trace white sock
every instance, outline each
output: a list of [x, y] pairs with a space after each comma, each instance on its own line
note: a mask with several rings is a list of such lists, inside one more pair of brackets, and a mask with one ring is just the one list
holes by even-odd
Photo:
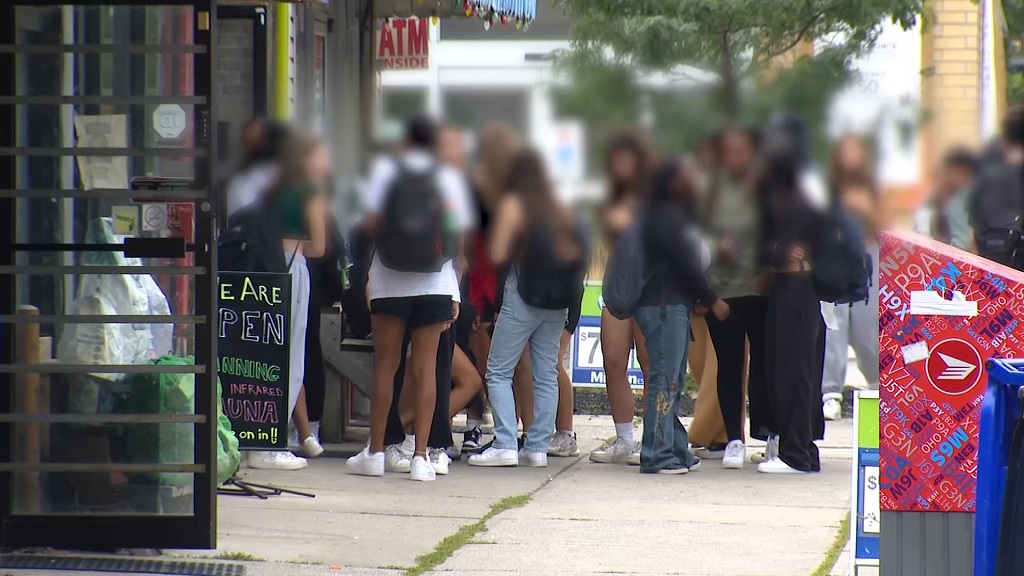
[[319, 441], [320, 421], [313, 421], [315, 422], [310, 422], [311, 436]]
[[471, 430], [481, 427], [483, 421], [479, 419], [471, 419], [467, 418], [467, 428]]
[[632, 422], [627, 422], [625, 423], [616, 423], [615, 426], [616, 433], [618, 438], [631, 445], [634, 444], [634, 430]]
[[403, 442], [403, 446], [407, 446], [411, 448], [415, 447], [415, 434], [405, 434], [405, 441]]

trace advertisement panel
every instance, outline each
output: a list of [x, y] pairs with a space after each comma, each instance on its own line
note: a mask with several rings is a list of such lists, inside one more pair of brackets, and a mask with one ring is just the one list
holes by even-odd
[[879, 566], [879, 538], [881, 526], [879, 488], [879, 396], [877, 391], [856, 392], [854, 399], [854, 419], [852, 483], [851, 517], [856, 520], [851, 523], [851, 574], [856, 574], [859, 566]]
[[425, 18], [389, 18], [382, 21], [378, 32], [376, 49], [377, 57], [377, 67], [379, 71], [392, 70], [417, 70], [429, 68], [429, 20]]
[[[601, 295], [601, 284], [588, 284], [585, 289], [580, 322], [574, 334], [570, 352], [571, 358], [570, 369], [573, 385], [577, 387], [604, 387], [606, 382], [603, 354], [600, 343]], [[634, 388], [643, 389], [644, 379], [634, 347], [630, 353], [627, 375], [630, 385]]]
[[879, 464], [880, 510], [890, 511], [974, 512], [976, 504], [979, 409], [987, 384], [984, 362], [993, 357], [1024, 357], [1024, 330], [1019, 321], [1024, 313], [1024, 274], [932, 240], [909, 233], [885, 233], [881, 243], [879, 264], [880, 278], [880, 429]]

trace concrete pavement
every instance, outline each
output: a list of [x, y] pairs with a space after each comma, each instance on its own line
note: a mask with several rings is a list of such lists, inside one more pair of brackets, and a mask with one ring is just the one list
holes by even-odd
[[[342, 454], [357, 451], [359, 443], [331, 448], [330, 453], [299, 472], [246, 471], [249, 480], [314, 492], [314, 499], [286, 495], [264, 500], [223, 495], [219, 499], [219, 550], [180, 552], [174, 554], [236, 560], [246, 558], [246, 576], [400, 576], [448, 536], [480, 520], [504, 497], [532, 494], [526, 505], [501, 512], [486, 522], [486, 531], [477, 534], [427, 574], [438, 576], [529, 574], [533, 576], [588, 576], [602, 574], [682, 574], [689, 576], [811, 576], [834, 541], [839, 521], [849, 510], [851, 421], [830, 423], [822, 447], [823, 473], [803, 476], [768, 476], [757, 474], [752, 463], [742, 471], [723, 470], [718, 462], [706, 461], [700, 471], [684, 476], [641, 476], [634, 467], [591, 464], [585, 455], [613, 432], [610, 417], [578, 417], [576, 421], [583, 456], [572, 459], [551, 458], [549, 469], [481, 469], [455, 462], [450, 475], [432, 483], [414, 483], [397, 474], [375, 479], [345, 475]], [[749, 453], [762, 449], [758, 443], [751, 443]]]

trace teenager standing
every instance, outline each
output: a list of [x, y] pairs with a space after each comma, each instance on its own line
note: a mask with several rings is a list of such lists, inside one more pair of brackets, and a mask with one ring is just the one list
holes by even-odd
[[[507, 268], [501, 306], [495, 323], [492, 348], [487, 363], [486, 381], [495, 421], [495, 441], [483, 453], [470, 456], [469, 464], [476, 466], [546, 466], [550, 442], [554, 432], [558, 397], [557, 371], [559, 340], [566, 323], [568, 309], [586, 272], [586, 246], [571, 210], [561, 204], [554, 195], [540, 156], [536, 151], [528, 149], [521, 152], [513, 163], [505, 197], [499, 207], [490, 246], [491, 259], [497, 266]], [[513, 373], [527, 344], [531, 355], [534, 384], [534, 423], [528, 428], [523, 449], [517, 453], [515, 402], [512, 390]]]
[[680, 159], [672, 159], [659, 166], [652, 180], [650, 198], [642, 213], [644, 257], [648, 275], [634, 316], [644, 336], [650, 361], [644, 412], [644, 430], [641, 445], [641, 473], [684, 474], [697, 470], [701, 462], [689, 450], [688, 435], [678, 416], [679, 405], [685, 384], [690, 333], [689, 318], [694, 307], [710, 308], [716, 317], [723, 320], [729, 316], [729, 306], [713, 292], [704, 274], [703, 249], [694, 218], [697, 186], [694, 170]]
[[[601, 343], [608, 398], [617, 437], [613, 442], [591, 453], [590, 460], [596, 463], [619, 463], [640, 464], [640, 443], [635, 441], [633, 419], [635, 415], [633, 392], [627, 377], [627, 372], [631, 350], [635, 347], [638, 361], [644, 373], [646, 383], [648, 359], [641, 331], [633, 319], [619, 320], [606, 310], [602, 310], [601, 323]], [[648, 192], [650, 174], [654, 164], [654, 155], [644, 137], [637, 133], [625, 132], [614, 137], [610, 144], [606, 161], [606, 169], [610, 191], [609, 202], [601, 209], [600, 220], [607, 246], [611, 250], [620, 234], [632, 225], [637, 215], [641, 202]]]
[[708, 328], [718, 361], [717, 394], [728, 441], [721, 456], [723, 468], [742, 469], [746, 456], [744, 434], [746, 412], [744, 382], [747, 381], [755, 435], [767, 439], [758, 421], [767, 405], [764, 360], [767, 299], [755, 287], [758, 265], [760, 222], [759, 200], [754, 192], [755, 162], [757, 157], [758, 135], [751, 129], [734, 127], [727, 130], [721, 136], [724, 169], [716, 185], [706, 197], [704, 206], [705, 226], [715, 243], [715, 256], [708, 274], [712, 286], [729, 305], [731, 312], [725, 320], [708, 317]]
[[820, 400], [825, 328], [813, 275], [812, 261], [814, 246], [821, 234], [822, 216], [801, 187], [801, 161], [795, 142], [786, 134], [776, 130], [766, 139], [763, 156], [765, 167], [757, 187], [762, 207], [762, 261], [773, 270], [768, 292], [766, 338], [766, 370], [773, 431], [778, 433], [778, 454], [769, 454], [768, 459], [758, 465], [758, 471], [764, 473], [803, 473], [820, 471], [820, 461], [815, 439], [823, 436], [824, 424]]
[[[371, 434], [369, 446], [346, 462], [351, 473], [372, 476], [383, 476], [385, 466], [384, 449], [386, 423], [392, 406], [394, 379], [405, 351], [403, 344], [406, 329], [411, 329], [411, 353], [409, 365], [415, 385], [415, 446], [410, 468], [410, 480], [433, 481], [437, 474], [428, 459], [427, 445], [438, 396], [436, 357], [442, 333], [458, 315], [460, 295], [454, 261], [458, 259], [459, 235], [473, 226], [465, 183], [454, 170], [435, 161], [436, 127], [427, 117], [413, 117], [406, 125], [406, 151], [377, 163], [371, 175], [366, 198], [366, 229], [374, 240], [376, 252], [369, 270], [368, 293], [372, 317], [374, 344], [374, 390], [371, 402]], [[451, 383], [443, 382], [446, 394]]]

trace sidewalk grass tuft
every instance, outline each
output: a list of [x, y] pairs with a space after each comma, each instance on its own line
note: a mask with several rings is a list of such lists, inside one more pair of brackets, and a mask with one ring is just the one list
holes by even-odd
[[832, 572], [835, 565], [839, 557], [842, 553], [849, 539], [851, 517], [847, 515], [842, 518], [839, 524], [836, 535], [832, 544], [826, 553], [825, 557], [821, 563], [811, 576], [829, 576]]
[[417, 564], [406, 571], [404, 576], [420, 576], [440, 565], [448, 559], [458, 550], [467, 544], [472, 542], [474, 537], [487, 529], [486, 524], [492, 518], [505, 511], [525, 506], [532, 499], [532, 493], [507, 497], [495, 503], [481, 519], [473, 523], [464, 525], [455, 533], [446, 537], [436, 546], [434, 550], [417, 558]]

